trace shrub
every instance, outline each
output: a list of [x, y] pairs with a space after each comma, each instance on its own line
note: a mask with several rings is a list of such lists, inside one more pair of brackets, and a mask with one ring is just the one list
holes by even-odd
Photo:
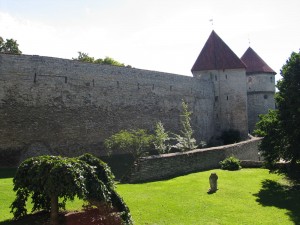
[[122, 130], [119, 132], [113, 135], [109, 138], [105, 140], [104, 144], [109, 153], [111, 153], [114, 151], [120, 150], [124, 152], [124, 153], [128, 153], [132, 154], [135, 159], [136, 159], [148, 153], [152, 144], [153, 140], [153, 135], [148, 134], [146, 130], [142, 129], [137, 129], [139, 130]]
[[240, 161], [236, 158], [232, 156], [231, 156], [220, 162], [221, 169], [225, 170], [229, 170], [233, 171], [234, 170], [238, 170], [242, 168], [240, 165]]
[[183, 110], [181, 115], [180, 116], [180, 121], [183, 129], [181, 131], [181, 135], [175, 134], [175, 138], [178, 143], [174, 146], [173, 147], [178, 149], [183, 152], [186, 151], [198, 148], [197, 147], [196, 140], [192, 137], [194, 132], [191, 126], [190, 122], [191, 118], [190, 117], [192, 113], [189, 111], [188, 110], [188, 104], [183, 101], [182, 104], [182, 106]]
[[153, 143], [155, 148], [158, 152], [160, 154], [168, 153], [169, 152], [171, 147], [168, 142], [170, 141], [170, 138], [168, 132], [166, 132], [162, 123], [162, 122], [158, 121], [160, 122], [156, 123], [155, 135], [154, 136]]
[[226, 131], [223, 131], [221, 137], [220, 137], [223, 142], [224, 145], [236, 143], [240, 141], [241, 141], [240, 132], [238, 130], [230, 129]]
[[200, 141], [200, 144], [198, 146], [199, 149], [208, 147], [208, 144], [204, 141]]

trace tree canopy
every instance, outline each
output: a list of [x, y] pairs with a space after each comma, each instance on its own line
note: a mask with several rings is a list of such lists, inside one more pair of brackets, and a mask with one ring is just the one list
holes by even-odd
[[[100, 59], [95, 59], [95, 58], [90, 56], [86, 53], [78, 51], [78, 56], [77, 58], [73, 58], [73, 60], [77, 60], [83, 62], [93, 63], [98, 64], [112, 65], [116, 66], [125, 67], [125, 64], [123, 63], [121, 63], [110, 57], [105, 57], [104, 59], [98, 58]], [[132, 67], [129, 65], [127, 65], [127, 67]]]
[[[132, 224], [130, 213], [128, 208], [121, 198], [116, 192], [114, 186], [113, 175], [109, 167], [103, 162], [90, 154], [86, 154], [76, 158], [66, 158], [58, 156], [43, 156], [35, 157], [25, 160], [19, 167], [13, 180], [14, 184], [14, 190], [16, 193], [16, 198], [11, 207], [13, 214], [16, 219], [21, 217], [27, 214], [26, 203], [31, 195], [33, 206], [32, 211], [44, 210], [51, 211], [51, 224], [58, 224], [58, 212], [59, 208], [64, 208], [67, 199], [73, 200], [75, 196], [88, 202], [89, 204], [97, 206], [104, 204], [115, 209], [119, 212], [124, 224]], [[58, 199], [62, 199], [61, 203]]]
[[291, 163], [293, 168], [300, 160], [300, 53], [293, 52], [281, 70], [282, 79], [277, 84], [278, 92], [275, 96], [277, 110], [271, 110], [269, 114], [260, 116], [261, 120], [257, 124], [257, 129], [255, 133], [264, 137], [260, 146], [260, 150], [262, 151], [263, 155], [269, 164], [273, 164], [281, 159]]
[[285, 150], [291, 154], [286, 158], [295, 161], [300, 159], [300, 53], [292, 52], [291, 56], [284, 66], [282, 67], [281, 74], [283, 79], [277, 82], [277, 87], [279, 91], [277, 96], [276, 94], [276, 100], [278, 108], [278, 113], [279, 121], [281, 121], [282, 129], [287, 135], [286, 136], [288, 140], [288, 145], [285, 146]]
[[16, 40], [12, 39], [6, 39], [6, 42], [0, 35], [0, 53], [13, 54], [21, 54], [23, 53], [19, 50], [19, 46]]

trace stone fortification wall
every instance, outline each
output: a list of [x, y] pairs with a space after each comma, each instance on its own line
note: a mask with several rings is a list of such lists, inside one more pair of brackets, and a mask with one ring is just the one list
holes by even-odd
[[138, 160], [135, 164], [127, 180], [132, 183], [140, 182], [151, 181], [174, 177], [180, 175], [211, 169], [219, 168], [219, 162], [230, 156], [234, 156], [241, 160], [248, 160], [259, 161], [258, 146], [260, 142], [261, 138], [253, 138], [250, 140], [230, 145], [223, 146], [204, 149], [199, 149], [182, 153], [174, 153], [156, 156], [145, 157]]
[[224, 130], [234, 129], [239, 131], [242, 137], [246, 139], [248, 132], [247, 102], [246, 85], [246, 72], [244, 68], [239, 69], [210, 70], [206, 71], [194, 71], [193, 74], [196, 78], [202, 81], [209, 81], [213, 82], [214, 94], [214, 114], [213, 114], [215, 125], [215, 133], [214, 131], [216, 137], [220, 136]]
[[21, 155], [31, 156], [43, 153], [73, 156], [87, 151], [97, 155], [103, 154], [101, 148], [103, 140], [121, 129], [142, 128], [153, 130], [155, 123], [160, 120], [164, 123], [166, 129], [176, 133], [179, 129], [179, 117], [182, 99], [189, 103], [190, 109], [193, 113], [192, 120], [193, 127], [196, 132], [196, 138], [208, 141], [213, 134], [212, 124], [213, 104], [213, 92], [210, 81], [199, 81], [191, 77], [177, 75], [137, 69], [85, 63], [70, 60], [46, 57], [23, 55], [0, 55], [0, 165], [13, 164], [19, 161]]
[[266, 73], [260, 73], [258, 74], [253, 74], [247, 75], [247, 92], [271, 92], [275, 93], [275, 76], [274, 74]]
[[275, 75], [268, 73], [260, 73], [258, 74], [253, 74], [247, 75], [247, 84], [248, 106], [248, 113], [249, 129], [249, 133], [252, 133], [255, 128], [256, 123], [259, 121], [259, 115], [268, 113], [269, 109], [275, 109], [275, 101], [274, 97], [275, 91]]
[[270, 109], [275, 109], [275, 104], [274, 93], [270, 92], [268, 93], [264, 92], [258, 93], [249, 92], [248, 95], [248, 113], [249, 129], [249, 133], [252, 133], [256, 128], [256, 124], [259, 120], [259, 115], [263, 114], [267, 114]]

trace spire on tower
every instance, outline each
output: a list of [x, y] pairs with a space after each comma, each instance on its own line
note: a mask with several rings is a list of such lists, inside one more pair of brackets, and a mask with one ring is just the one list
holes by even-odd
[[214, 70], [229, 69], [246, 68], [246, 66], [239, 58], [227, 45], [216, 33], [214, 30], [213, 30], [193, 66], [191, 71]]
[[246, 72], [247, 74], [264, 73], [276, 74], [276, 72], [268, 66], [264, 60], [250, 47], [246, 50], [246, 51], [241, 58], [241, 59], [245, 64], [247, 67]]

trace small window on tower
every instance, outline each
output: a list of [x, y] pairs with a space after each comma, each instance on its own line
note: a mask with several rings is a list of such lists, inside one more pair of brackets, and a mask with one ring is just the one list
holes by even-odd
[[270, 78], [270, 82], [272, 83], [273, 82], [273, 78], [271, 76]]
[[227, 75], [228, 74], [225, 75], [226, 79], [228, 78]]
[[218, 96], [215, 96], [215, 102], [219, 101], [218, 100]]
[[264, 99], [268, 99], [268, 95], [265, 94], [264, 97]]
[[215, 75], [215, 79], [217, 82], [217, 75]]

